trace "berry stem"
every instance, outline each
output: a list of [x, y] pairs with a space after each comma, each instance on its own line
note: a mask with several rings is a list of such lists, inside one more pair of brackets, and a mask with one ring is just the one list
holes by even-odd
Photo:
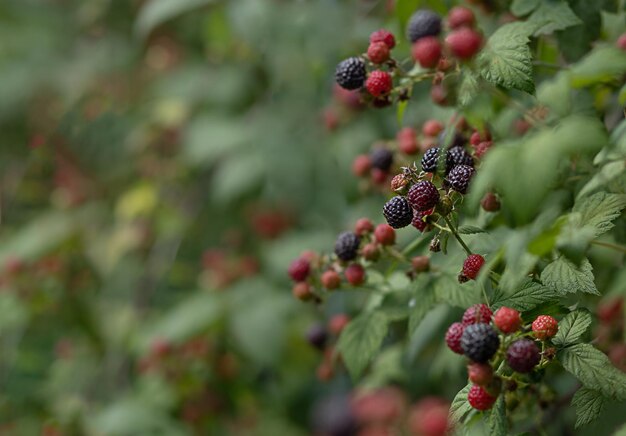
[[462, 239], [451, 221], [447, 216], [444, 216], [444, 220], [445, 220], [450, 230], [450, 231], [455, 237], [459, 243], [469, 256], [473, 253], [471, 251]]
[[600, 241], [591, 241], [591, 244], [594, 245], [603, 247], [615, 250], [624, 253], [626, 253], [626, 247], [616, 244], [609, 243]]

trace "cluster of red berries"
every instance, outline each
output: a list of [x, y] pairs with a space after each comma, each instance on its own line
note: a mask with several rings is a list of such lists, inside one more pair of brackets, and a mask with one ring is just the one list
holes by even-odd
[[626, 372], [626, 337], [624, 331], [624, 301], [623, 297], [613, 297], [602, 302], [597, 309], [597, 314], [599, 322], [595, 332], [597, 340], [597, 346], [606, 353], [613, 364], [619, 369]]
[[310, 326], [306, 333], [306, 340], [312, 347], [323, 353], [323, 358], [317, 369], [316, 373], [319, 380], [324, 382], [329, 380], [335, 375], [336, 365], [340, 363], [339, 355], [335, 351], [335, 343], [343, 329], [349, 324], [350, 318], [347, 314], [340, 313], [331, 316], [325, 327], [323, 324], [314, 324]]
[[[464, 355], [469, 359], [468, 370], [469, 381], [473, 384], [468, 395], [469, 405], [478, 410], [486, 410], [492, 407], [500, 393], [503, 383], [506, 382], [507, 389], [514, 390], [518, 387], [517, 382], [522, 375], [531, 373], [537, 368], [546, 365], [554, 356], [554, 348], [544, 346], [542, 352], [536, 341], [542, 341], [546, 344], [558, 332], [558, 321], [549, 315], [540, 315], [528, 326], [524, 326], [521, 315], [517, 310], [507, 307], [500, 307], [494, 315], [486, 304], [477, 304], [467, 309], [460, 322], [455, 322], [448, 329], [445, 338], [448, 347], [455, 353]], [[504, 361], [514, 373], [511, 377], [495, 373], [494, 368], [498, 369]]]

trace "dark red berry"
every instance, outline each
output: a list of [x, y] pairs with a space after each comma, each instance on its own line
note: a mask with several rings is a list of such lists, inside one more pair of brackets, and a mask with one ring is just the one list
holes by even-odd
[[345, 269], [344, 274], [347, 281], [351, 284], [355, 286], [362, 284], [365, 280], [365, 271], [363, 267], [359, 264], [351, 264]]
[[507, 307], [500, 307], [496, 312], [494, 316], [494, 325], [501, 331], [506, 334], [511, 333], [518, 331], [521, 326], [522, 321], [520, 314], [517, 310]]
[[540, 315], [533, 321], [532, 326], [533, 335], [539, 339], [543, 340], [551, 338], [555, 336], [558, 330], [558, 321], [551, 316], [547, 315]]
[[483, 363], [487, 362], [498, 350], [500, 343], [498, 335], [491, 325], [483, 323], [469, 325], [465, 327], [461, 340], [461, 346], [464, 355], [474, 362]]
[[482, 45], [482, 35], [474, 30], [466, 27], [464, 27], [449, 33], [445, 40], [447, 47], [454, 56], [460, 59], [465, 60], [472, 58], [480, 49]]
[[394, 48], [396, 43], [394, 35], [390, 32], [384, 29], [380, 29], [372, 33], [369, 38], [370, 43], [381, 42], [385, 43], [390, 49]]
[[367, 155], [360, 155], [355, 158], [353, 162], [352, 169], [353, 173], [357, 176], [362, 177], [368, 174], [371, 168], [371, 158]]
[[465, 260], [463, 266], [463, 273], [467, 278], [471, 279], [475, 279], [478, 275], [485, 261], [481, 255], [475, 254], [470, 254]]
[[445, 338], [446, 343], [449, 348], [454, 352], [458, 354], [463, 354], [463, 350], [461, 346], [461, 338], [463, 334], [465, 327], [460, 322], [455, 322], [449, 327], [446, 333]]
[[420, 181], [411, 187], [407, 195], [407, 199], [410, 205], [417, 211], [423, 212], [433, 208], [439, 202], [440, 196], [439, 192], [434, 184], [429, 181]]
[[391, 90], [393, 86], [393, 83], [391, 75], [388, 72], [377, 70], [371, 72], [365, 83], [366, 88], [371, 95], [375, 97], [380, 97], [388, 94]]
[[484, 195], [481, 201], [481, 205], [484, 210], [488, 212], [495, 212], [499, 210], [501, 206], [500, 202], [497, 196], [493, 193], [489, 192]]
[[485, 304], [476, 304], [466, 309], [462, 318], [462, 322], [465, 326], [478, 323], [490, 323], [492, 315], [491, 309]]
[[294, 260], [290, 265], [288, 269], [288, 273], [292, 280], [298, 282], [306, 280], [310, 272], [310, 262], [301, 257]]
[[369, 243], [364, 246], [362, 250], [362, 254], [365, 259], [371, 261], [377, 261], [380, 255], [380, 251], [377, 244], [375, 243]]
[[411, 264], [415, 272], [419, 272], [417, 273], [428, 271], [430, 266], [430, 259], [429, 257], [424, 255], [419, 255], [421, 256], [416, 256], [411, 259]]
[[341, 277], [336, 271], [332, 270], [326, 270], [321, 276], [320, 280], [322, 284], [325, 288], [330, 290], [338, 288], [341, 284]]
[[390, 54], [390, 49], [385, 43], [381, 42], [375, 42], [370, 44], [367, 51], [367, 55], [371, 62], [377, 64], [381, 64], [389, 60]]
[[456, 29], [460, 27], [467, 26], [473, 26], [475, 22], [475, 18], [474, 13], [470, 9], [460, 6], [456, 6], [449, 11], [447, 19], [450, 29]]
[[356, 221], [355, 228], [355, 232], [358, 236], [362, 236], [368, 233], [370, 233], [374, 230], [374, 226], [371, 220], [367, 218], [361, 218]]
[[416, 154], [419, 150], [419, 145], [417, 139], [417, 134], [413, 128], [409, 127], [405, 127], [398, 132], [396, 136], [396, 140], [398, 141], [398, 146], [399, 150], [405, 154], [410, 155]]
[[442, 45], [436, 37], [429, 36], [429, 37], [420, 38], [412, 45], [412, 57], [424, 68], [433, 68], [437, 66], [442, 54]]
[[390, 225], [386, 224], [379, 224], [376, 228], [374, 232], [374, 236], [377, 242], [378, 242], [382, 245], [394, 245], [396, 237], [395, 231]]
[[482, 386], [486, 386], [492, 381], [493, 377], [493, 370], [491, 366], [487, 363], [478, 363], [474, 362], [469, 364], [468, 365], [468, 377], [471, 382], [476, 385]]
[[302, 301], [307, 301], [314, 297], [313, 296], [311, 286], [306, 282], [298, 282], [293, 285], [292, 292], [293, 296], [298, 299]]
[[468, 395], [468, 401], [473, 408], [482, 411], [490, 409], [496, 403], [497, 397], [490, 395], [482, 386], [473, 385], [470, 389]]
[[448, 93], [442, 84], [432, 85], [430, 93], [431, 99], [435, 104], [442, 106], [446, 106], [448, 103]]
[[506, 357], [508, 365], [514, 370], [520, 373], [527, 373], [532, 371], [535, 366], [539, 363], [541, 358], [539, 349], [535, 342], [529, 339], [524, 338], [513, 342], [508, 348]]

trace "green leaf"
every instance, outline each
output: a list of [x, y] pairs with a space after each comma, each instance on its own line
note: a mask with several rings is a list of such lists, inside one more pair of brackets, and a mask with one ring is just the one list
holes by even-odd
[[565, 1], [542, 0], [539, 6], [530, 16], [526, 21], [536, 25], [535, 36], [552, 33], [556, 31], [565, 29], [569, 27], [582, 24], [582, 22], [573, 12]]
[[472, 409], [467, 399], [471, 384], [468, 384], [457, 393], [452, 402], [450, 407], [449, 414], [449, 420], [450, 424], [454, 425], [462, 421], [464, 418]]
[[510, 9], [511, 13], [518, 17], [522, 17], [528, 14], [537, 8], [540, 4], [541, 0], [514, 0], [511, 5]]
[[437, 301], [446, 304], [463, 308], [467, 308], [473, 304], [480, 302], [481, 298], [480, 290], [476, 282], [472, 281], [464, 284], [460, 284], [457, 277], [446, 274], [437, 279], [434, 285], [434, 289]]
[[215, 0], [151, 0], [144, 5], [140, 11], [135, 26], [135, 30], [138, 35], [143, 38], [147, 37], [154, 28], [180, 15], [215, 2]]
[[463, 75], [458, 91], [458, 101], [461, 106], [464, 107], [469, 105], [479, 93], [479, 85], [478, 78], [474, 72], [470, 71], [466, 71]]
[[600, 392], [582, 386], [575, 394], [571, 403], [576, 409], [576, 422], [575, 427], [578, 428], [588, 424], [595, 420], [599, 416], [606, 406], [608, 401]]
[[382, 314], [376, 311], [372, 311], [363, 313], [349, 323], [346, 328], [342, 331], [338, 344], [338, 348], [346, 365], [353, 379], [357, 379], [379, 349], [382, 342], [387, 332], [387, 318]]
[[409, 322], [408, 331], [409, 337], [413, 333], [427, 314], [437, 303], [433, 289], [428, 276], [422, 274], [419, 277], [414, 286], [413, 298], [410, 303]]
[[606, 355], [589, 344], [584, 343], [574, 345], [561, 350], [557, 354], [559, 360], [565, 369], [578, 378], [585, 387], [596, 390], [603, 394], [604, 396], [621, 400], [626, 399], [626, 374], [621, 372], [613, 367]]
[[601, 170], [595, 174], [581, 190], [578, 195], [579, 198], [592, 192], [599, 188], [607, 185], [612, 182], [625, 173], [626, 169], [626, 161], [621, 161], [611, 162], [603, 166]]
[[506, 436], [508, 433], [508, 425], [506, 417], [506, 411], [504, 399], [504, 395], [500, 395], [492, 408], [489, 413], [487, 420], [488, 425], [490, 432], [488, 433], [492, 436]]
[[528, 35], [529, 27], [524, 23], [510, 23], [501, 27], [489, 38], [485, 47], [478, 59], [478, 63], [481, 67], [480, 72], [485, 79], [493, 84], [502, 86], [506, 88], [518, 89], [532, 94], [535, 89], [533, 78], [532, 57], [528, 46], [529, 40]]
[[613, 13], [605, 11], [601, 11], [602, 33], [604, 37], [610, 41], [614, 41], [618, 39], [621, 34], [626, 30], [626, 13], [622, 12], [618, 13]]
[[626, 69], [626, 53], [615, 47], [601, 47], [591, 52], [579, 62], [571, 67], [570, 74], [570, 78], [572, 86], [579, 88], [609, 81], [623, 74]]
[[459, 234], [467, 235], [474, 234], [483, 233], [487, 233], [487, 231], [481, 228], [476, 226], [464, 225], [465, 226], [460, 226], [457, 230]]
[[572, 293], [582, 292], [596, 295], [600, 295], [594, 282], [594, 278], [590, 262], [585, 257], [580, 266], [576, 266], [575, 264], [564, 257], [560, 257], [546, 266], [541, 275], [541, 279], [544, 284], [553, 289], [561, 295]]
[[526, 279], [520, 286], [510, 293], [506, 294], [499, 288], [495, 291], [492, 304], [495, 309], [503, 306], [510, 307], [522, 312], [530, 310], [539, 305], [548, 302], [554, 301], [558, 299], [558, 295], [554, 291], [539, 283]]
[[555, 336], [552, 341], [555, 345], [562, 346], [568, 346], [577, 343], [586, 332], [591, 324], [592, 320], [590, 312], [585, 309], [577, 309], [566, 316], [559, 322], [557, 334]]
[[595, 228], [595, 238], [608, 231], [614, 227], [613, 221], [621, 215], [621, 211], [626, 207], [626, 195], [614, 194], [600, 192], [591, 196], [583, 198], [576, 202], [572, 211], [580, 214], [579, 223], [581, 227], [586, 226]]

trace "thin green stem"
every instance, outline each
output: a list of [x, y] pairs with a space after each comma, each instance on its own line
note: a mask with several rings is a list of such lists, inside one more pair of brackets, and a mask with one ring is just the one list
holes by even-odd
[[591, 244], [594, 245], [603, 247], [615, 250], [622, 253], [626, 253], [626, 247], [625, 247], [621, 245], [615, 244], [599, 241], [591, 241]]
[[445, 220], [451, 232], [455, 237], [459, 243], [469, 256], [473, 253], [471, 251], [462, 239], [458, 233], [456, 229], [450, 220], [447, 216], [444, 216], [444, 220]]

